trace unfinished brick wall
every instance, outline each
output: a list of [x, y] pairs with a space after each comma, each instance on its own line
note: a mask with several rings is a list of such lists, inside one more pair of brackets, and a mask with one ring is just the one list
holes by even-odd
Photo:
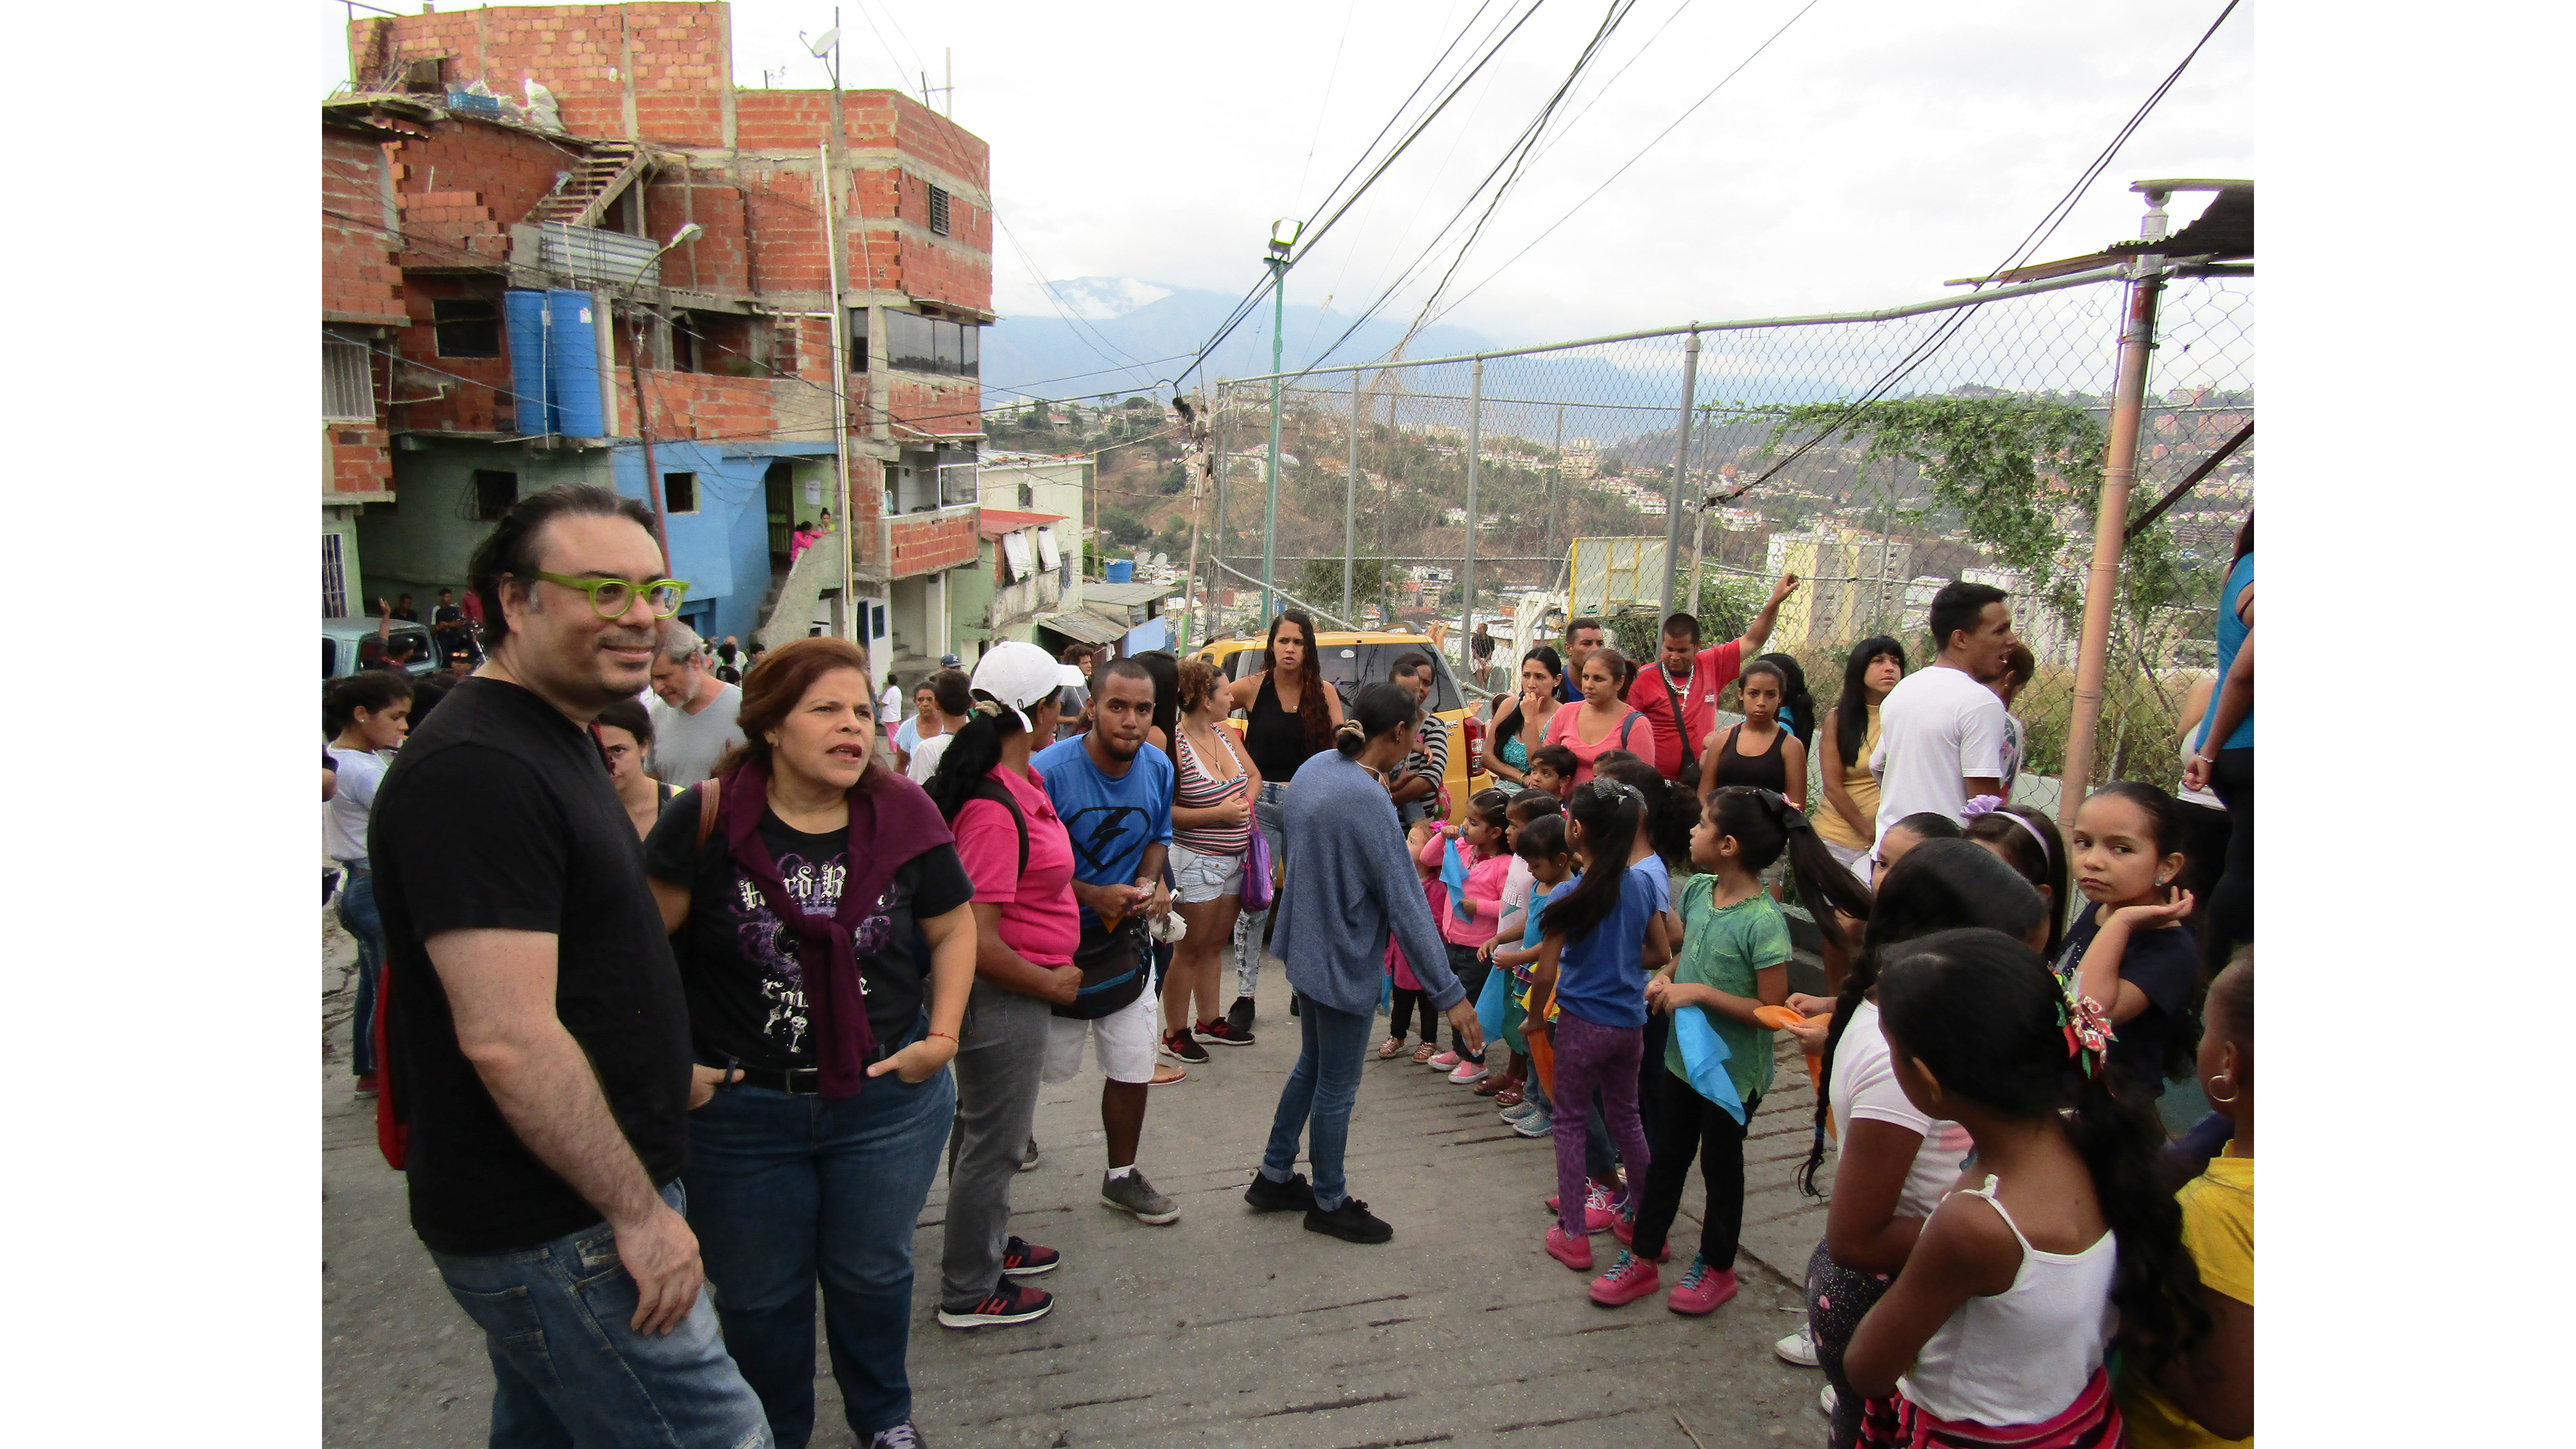
[[508, 227], [520, 223], [553, 188], [557, 175], [574, 167], [582, 150], [577, 143], [452, 113], [426, 135], [406, 137], [392, 147], [396, 192], [407, 244], [402, 264], [407, 268], [498, 267], [507, 261]]
[[371, 136], [325, 126], [322, 136], [322, 308], [325, 321], [384, 322], [404, 316], [402, 279], [384, 214], [381, 143]]
[[722, 146], [730, 64], [728, 7], [721, 4], [641, 1], [622, 5], [528, 6], [357, 20], [350, 26], [350, 50], [362, 77], [367, 57], [389, 53], [394, 68], [414, 58], [445, 57], [451, 84], [480, 79], [497, 94], [522, 99], [524, 78], [533, 77], [554, 92], [565, 128], [577, 135], [648, 140], [675, 145]]
[[937, 378], [907, 373], [889, 374], [886, 407], [892, 421], [928, 434], [951, 436], [980, 432], [980, 385], [975, 379]]
[[505, 327], [500, 358], [458, 358], [439, 355], [434, 321], [436, 301], [473, 298], [501, 305], [502, 285], [500, 277], [414, 272], [408, 290], [409, 322], [391, 344], [403, 360], [394, 370], [392, 399], [424, 399], [391, 407], [393, 422], [408, 430], [477, 433], [516, 433]]
[[891, 527], [892, 556], [889, 567], [893, 577], [906, 577], [964, 566], [977, 561], [980, 541], [975, 518], [969, 515], [937, 518], [896, 520]]

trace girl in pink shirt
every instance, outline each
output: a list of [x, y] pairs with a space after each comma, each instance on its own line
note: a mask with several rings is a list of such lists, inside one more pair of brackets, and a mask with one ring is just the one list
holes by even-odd
[[[1479, 950], [1496, 934], [1511, 858], [1505, 846], [1509, 797], [1491, 788], [1470, 798], [1460, 826], [1434, 833], [1420, 848], [1419, 860], [1436, 868], [1443, 860], [1448, 839], [1457, 839], [1468, 876], [1463, 887], [1449, 887], [1439, 921], [1451, 968], [1474, 1002], [1479, 996], [1489, 969]], [[1432, 1056], [1425, 1065], [1447, 1072], [1452, 1083], [1467, 1085], [1482, 1081], [1488, 1073], [1482, 1058], [1468, 1055], [1453, 1029], [1452, 1050]]]

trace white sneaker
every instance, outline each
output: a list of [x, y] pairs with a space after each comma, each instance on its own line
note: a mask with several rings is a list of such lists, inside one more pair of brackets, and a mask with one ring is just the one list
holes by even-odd
[[1834, 1388], [1829, 1384], [1822, 1388], [1819, 1402], [1821, 1411], [1828, 1420], [1833, 1419], [1838, 1403], [1838, 1396]]
[[1818, 1366], [1819, 1360], [1810, 1328], [1802, 1324], [1795, 1332], [1778, 1340], [1774, 1347], [1775, 1355], [1792, 1364], [1812, 1368]]
[[1447, 1080], [1454, 1084], [1470, 1084], [1483, 1080], [1488, 1074], [1488, 1069], [1482, 1061], [1470, 1058], [1461, 1061], [1448, 1075]]

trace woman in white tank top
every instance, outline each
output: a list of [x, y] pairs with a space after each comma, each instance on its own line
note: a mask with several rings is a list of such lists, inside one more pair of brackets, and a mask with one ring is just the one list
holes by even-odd
[[2027, 945], [1990, 930], [1936, 932], [1893, 949], [1880, 969], [1877, 995], [1894, 1073], [1907, 1098], [1925, 1114], [1958, 1122], [1975, 1141], [1977, 1186], [1954, 1188], [1927, 1221], [1896, 1283], [1859, 1324], [1841, 1362], [1846, 1381], [1864, 1398], [1860, 1444], [1953, 1449], [2009, 1443], [2020, 1449], [2091, 1449], [2121, 1443], [2124, 1428], [2102, 1365], [2115, 1332], [2127, 1357], [2152, 1370], [2209, 1332], [2195, 1267], [2181, 1244], [2178, 1205], [2150, 1185], [2158, 1132], [2137, 1109], [2114, 1099], [2101, 1065], [2110, 1034], [2098, 1007], [2069, 1006], [2059, 984]]

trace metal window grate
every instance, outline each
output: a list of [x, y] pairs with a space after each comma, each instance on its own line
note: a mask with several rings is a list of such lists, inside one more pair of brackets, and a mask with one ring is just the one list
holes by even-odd
[[944, 236], [950, 234], [950, 196], [944, 189], [934, 186], [928, 188], [930, 221], [930, 230], [935, 234]]
[[365, 344], [326, 334], [323, 339], [323, 384], [322, 415], [325, 422], [375, 422], [375, 407], [372, 389], [372, 372]]
[[327, 532], [322, 535], [322, 613], [325, 618], [339, 618], [351, 616], [342, 553], [342, 536], [336, 533]]

